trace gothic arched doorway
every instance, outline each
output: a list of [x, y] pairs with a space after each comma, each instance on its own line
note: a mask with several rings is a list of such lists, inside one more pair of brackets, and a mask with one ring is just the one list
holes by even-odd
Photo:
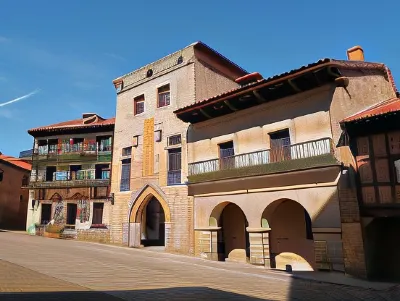
[[153, 196], [148, 202], [143, 209], [141, 223], [141, 231], [142, 229], [141, 238], [141, 244], [146, 247], [147, 246], [165, 246], [165, 214], [163, 209], [159, 201]]

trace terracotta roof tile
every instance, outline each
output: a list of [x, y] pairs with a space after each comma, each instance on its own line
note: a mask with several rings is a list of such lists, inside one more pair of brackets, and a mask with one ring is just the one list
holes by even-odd
[[400, 110], [400, 99], [398, 98], [393, 98], [389, 99], [374, 105], [364, 110], [346, 118], [340, 123], [345, 123], [352, 122], [363, 119], [366, 119], [371, 117], [378, 116], [386, 114], [393, 112], [399, 112]]
[[99, 127], [113, 125], [115, 124], [115, 118], [113, 118], [105, 119], [97, 115], [96, 114], [96, 119], [89, 123], [84, 123], [84, 118], [77, 119], [58, 123], [46, 126], [39, 127], [28, 130], [28, 133], [32, 133], [36, 132], [53, 130], [60, 129], [77, 129], [84, 128]]
[[31, 164], [25, 162], [20, 159], [9, 156], [4, 155], [0, 154], [0, 161], [4, 161], [19, 167], [30, 171], [31, 169]]
[[326, 64], [330, 64], [335, 67], [350, 68], [382, 69], [385, 73], [392, 85], [394, 91], [398, 91], [397, 90], [390, 72], [389, 68], [385, 65], [381, 63], [377, 63], [361, 61], [353, 61], [339, 60], [328, 58], [324, 58], [313, 63], [299, 67], [300, 68], [295, 69], [263, 79], [244, 85], [222, 93], [213, 96], [207, 99], [201, 100], [187, 106], [180, 108], [173, 113], [178, 114], [188, 111], [195, 108], [201, 107], [208, 104], [213, 103], [221, 99], [245, 90], [249, 88], [255, 87], [259, 85], [267, 84], [276, 80], [282, 79], [290, 75], [293, 75], [307, 70], [314, 67], [318, 67]]

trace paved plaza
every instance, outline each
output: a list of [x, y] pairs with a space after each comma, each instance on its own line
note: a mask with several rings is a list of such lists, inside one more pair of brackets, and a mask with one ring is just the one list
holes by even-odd
[[164, 253], [68, 240], [51, 239], [8, 232], [0, 232], [0, 300], [165, 300], [340, 300], [400, 300], [400, 288], [396, 286], [377, 290], [360, 287], [316, 282], [302, 279], [295, 279], [287, 275], [249, 265], [231, 263], [206, 261], [201, 259]]

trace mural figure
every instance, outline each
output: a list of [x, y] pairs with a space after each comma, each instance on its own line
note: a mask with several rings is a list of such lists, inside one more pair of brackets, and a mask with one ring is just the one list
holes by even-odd
[[63, 224], [64, 222], [64, 212], [63, 214], [64, 205], [62, 201], [58, 201], [55, 207], [54, 218], [54, 223], [57, 224]]
[[77, 210], [77, 214], [79, 217], [81, 223], [88, 222], [90, 217], [90, 205], [88, 201], [86, 200], [78, 200], [77, 204], [78, 206]]

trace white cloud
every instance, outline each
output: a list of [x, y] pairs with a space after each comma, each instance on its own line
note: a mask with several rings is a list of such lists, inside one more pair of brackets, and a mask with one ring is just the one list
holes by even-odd
[[41, 90], [36, 90], [27, 94], [11, 100], [3, 103], [0, 103], [0, 107], [3, 107], [19, 101], [30, 97], [34, 95], [40, 91]]
[[126, 58], [123, 57], [117, 54], [113, 53], [105, 53], [103, 54], [114, 59], [120, 60], [122, 61], [126, 61]]
[[4, 109], [0, 109], [0, 116], [8, 119], [12, 119], [14, 116], [13, 112], [10, 110]]

